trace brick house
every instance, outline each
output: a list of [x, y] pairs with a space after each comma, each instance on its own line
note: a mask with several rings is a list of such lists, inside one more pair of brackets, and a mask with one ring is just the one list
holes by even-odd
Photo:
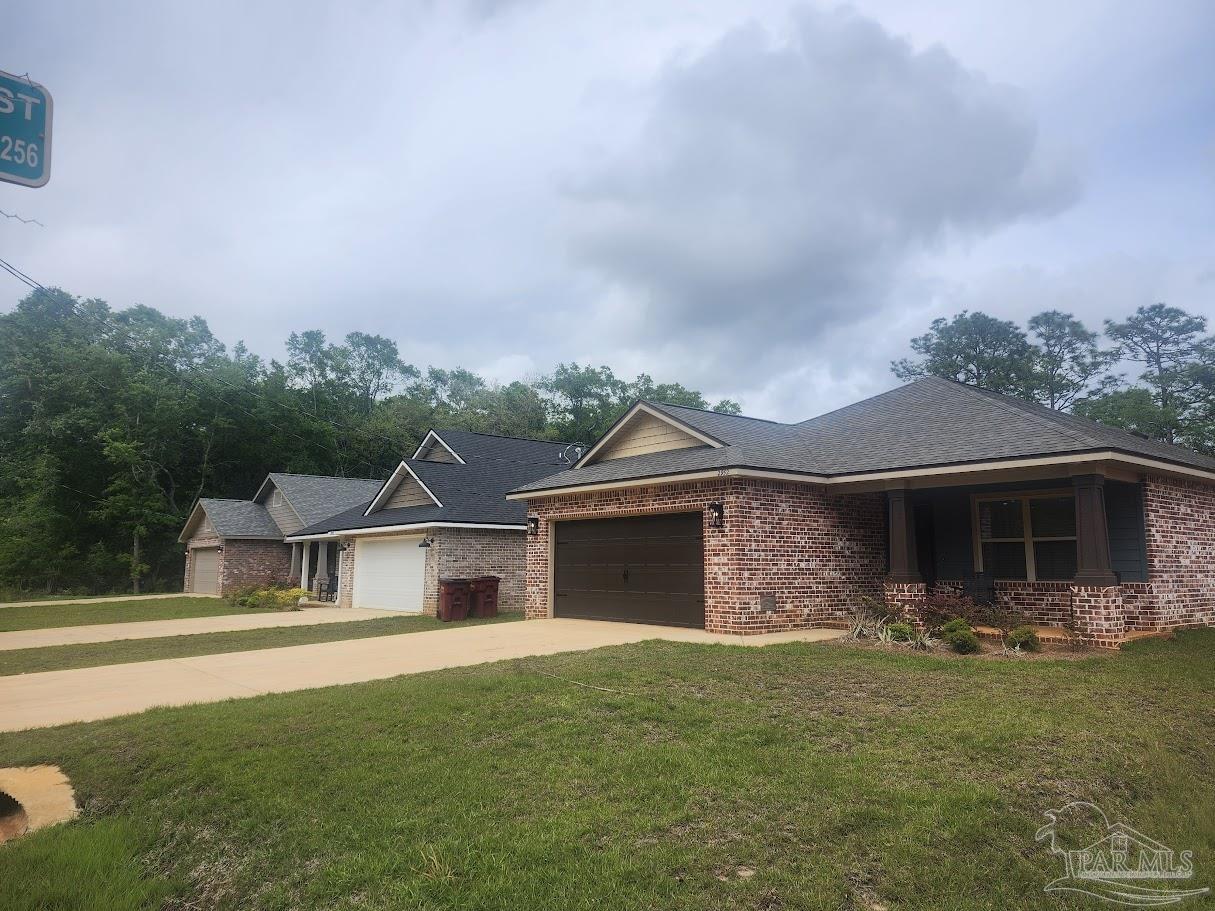
[[[202, 498], [196, 503], [178, 540], [187, 547], [183, 591], [190, 593], [225, 595], [241, 587], [299, 581], [302, 561], [307, 557], [301, 546], [287, 543], [285, 537], [312, 523], [367, 501], [380, 488], [382, 481], [280, 473], [270, 473], [251, 500]], [[303, 587], [309, 587], [313, 574], [308, 572]]]
[[725, 633], [762, 633], [838, 622], [861, 597], [880, 599], [912, 616], [930, 592], [960, 589], [1019, 606], [1039, 625], [1069, 624], [1094, 645], [1116, 646], [1128, 633], [1215, 624], [1215, 459], [995, 393], [937, 378], [926, 378], [800, 424], [784, 424], [649, 402], [638, 402], [569, 469], [520, 486], [508, 495], [528, 508], [526, 607], [528, 617], [574, 617], [694, 626]]
[[305, 550], [305, 560], [326, 565], [339, 607], [364, 607], [436, 614], [438, 609], [440, 578], [494, 575], [500, 578], [499, 603], [502, 610], [523, 610], [526, 545], [526, 511], [523, 504], [506, 500], [505, 494], [513, 488], [569, 467], [582, 450], [569, 444], [513, 438], [471, 432], [431, 430], [411, 458], [402, 461], [387, 480], [359, 504], [287, 535], [286, 543]]

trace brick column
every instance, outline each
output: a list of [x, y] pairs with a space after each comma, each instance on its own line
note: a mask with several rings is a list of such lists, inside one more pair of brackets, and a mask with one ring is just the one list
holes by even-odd
[[927, 585], [923, 582], [895, 582], [888, 579], [884, 584], [884, 597], [886, 605], [890, 612], [904, 618], [919, 628], [923, 625], [920, 612], [927, 599]]
[[525, 619], [542, 619], [550, 616], [550, 537], [552, 530], [552, 523], [541, 517], [536, 535], [527, 534], [526, 542]]
[[1072, 615], [1074, 627], [1077, 634], [1086, 644], [1098, 647], [1118, 648], [1125, 634], [1125, 621], [1121, 589], [1117, 586], [1096, 586], [1074, 585], [1071, 589]]

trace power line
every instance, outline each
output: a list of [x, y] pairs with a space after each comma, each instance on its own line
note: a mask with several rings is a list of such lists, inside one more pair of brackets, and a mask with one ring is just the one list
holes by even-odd
[[[337, 431], [355, 435], [363, 435], [369, 438], [376, 438], [394, 448], [398, 447], [398, 442], [385, 434], [347, 424], [341, 424], [294, 404], [270, 399], [255, 390], [229, 383], [212, 370], [208, 375], [217, 382], [235, 391], [256, 396], [269, 403], [281, 408], [289, 409], [312, 420], [327, 424]], [[49, 293], [49, 290], [24, 273], [0, 258], [0, 265], [20, 280], [32, 287]], [[73, 312], [80, 316], [91, 319], [108, 331], [111, 327], [98, 318], [81, 310], [73, 303]], [[376, 470], [382, 470], [365, 461], [358, 462]]]
[[[122, 345], [108, 332], [112, 327], [99, 318], [80, 309], [73, 300], [72, 311], [75, 315], [92, 320], [106, 331], [106, 340], [126, 354], [134, 358], [145, 356], [149, 359], [141, 362], [147, 367], [159, 367], [176, 379], [196, 378], [189, 370], [198, 368], [176, 369], [172, 366], [154, 361], [156, 353], [146, 350], [139, 351]], [[271, 421], [267, 418], [225, 398], [213, 390], [207, 390], [222, 403], [255, 419], [282, 433], [294, 438], [307, 446], [324, 445], [320, 440], [306, 438]], [[4, 259], [0, 257], [0, 267], [38, 293], [50, 294], [50, 290]], [[255, 390], [242, 388], [227, 382], [212, 372], [207, 376], [237, 391], [257, 397], [271, 404], [286, 404], [274, 402]], [[377, 472], [382, 472], [383, 468], [358, 458], [354, 464], [361, 464]], [[334, 444], [331, 451], [341, 461], [342, 455]], [[89, 377], [108, 391], [114, 392], [95, 378]]]
[[31, 225], [29, 224], [36, 225], [40, 227], [45, 227], [45, 225], [36, 219], [31, 218], [27, 219], [18, 214], [5, 212], [4, 210], [0, 210], [0, 215], [10, 219], [14, 219], [24, 224]]

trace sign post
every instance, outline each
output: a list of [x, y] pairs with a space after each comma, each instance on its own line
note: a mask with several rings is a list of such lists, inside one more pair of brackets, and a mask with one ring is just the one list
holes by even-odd
[[50, 93], [42, 86], [27, 79], [0, 71], [0, 180], [28, 187], [41, 187], [49, 181], [50, 167], [52, 112], [53, 103]]

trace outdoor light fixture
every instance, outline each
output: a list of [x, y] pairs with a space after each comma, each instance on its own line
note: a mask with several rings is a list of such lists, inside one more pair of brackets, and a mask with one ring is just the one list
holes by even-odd
[[221, 545], [216, 548], [217, 553], [222, 553], [224, 549], [223, 545]]
[[540, 520], [538, 516], [529, 516], [527, 519], [527, 532], [529, 536], [536, 536], [539, 534]]
[[421, 548], [428, 548], [432, 547], [434, 543], [434, 539], [430, 537], [424, 537], [422, 541], [417, 545]]
[[337, 545], [337, 552], [344, 552], [348, 550], [349, 544], [346, 542], [342, 542]]
[[713, 502], [708, 505], [710, 516], [709, 526], [713, 528], [720, 528], [724, 527], [724, 505], [720, 502]]

